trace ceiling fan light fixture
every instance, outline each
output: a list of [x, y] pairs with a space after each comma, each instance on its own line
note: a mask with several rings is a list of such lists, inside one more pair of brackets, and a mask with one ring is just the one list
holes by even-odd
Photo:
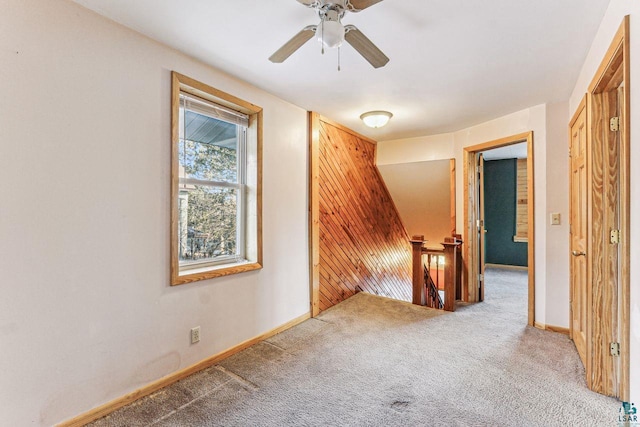
[[384, 66], [389, 62], [389, 58], [355, 26], [350, 24], [343, 25], [341, 21], [347, 12], [359, 12], [384, 0], [296, 0], [301, 4], [316, 11], [320, 20], [317, 25], [308, 25], [301, 30], [269, 57], [270, 62], [281, 63], [314, 37], [321, 45], [321, 53], [325, 53], [326, 48], [338, 49], [338, 70], [340, 70], [340, 46], [345, 42], [355, 49], [360, 55], [376, 69]]
[[319, 31], [317, 31], [318, 35], [318, 41], [326, 47], [329, 48], [336, 48], [341, 46], [344, 41], [345, 37], [345, 29], [341, 22], [337, 21], [323, 19], [320, 25]]
[[379, 128], [385, 126], [393, 116], [393, 114], [387, 111], [371, 111], [361, 114], [360, 118], [366, 126], [373, 128]]

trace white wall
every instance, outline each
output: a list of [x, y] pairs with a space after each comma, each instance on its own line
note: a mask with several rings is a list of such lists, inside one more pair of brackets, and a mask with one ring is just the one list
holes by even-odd
[[[546, 181], [546, 216], [536, 226], [546, 230], [547, 247], [546, 260], [546, 324], [565, 327], [569, 328], [569, 290], [570, 286], [569, 265], [569, 168], [568, 145], [568, 124], [570, 119], [568, 109], [568, 102], [553, 104], [548, 104], [546, 112]], [[550, 213], [561, 213], [561, 225], [550, 225]]]
[[[3, 276], [0, 305], [0, 424], [8, 426], [50, 425], [83, 412], [305, 314], [309, 311], [306, 181], [307, 112], [111, 22], [66, 0], [0, 0], [0, 208], [0, 270]], [[170, 71], [175, 70], [264, 107], [264, 270], [175, 287], [169, 287]], [[189, 328], [200, 324], [202, 342], [189, 345]]]
[[450, 159], [396, 164], [378, 165], [380, 173], [400, 215], [403, 224], [409, 236], [423, 235], [428, 245], [437, 248], [441, 248], [445, 237], [451, 236], [451, 182]]
[[640, 200], [637, 190], [640, 186], [640, 168], [634, 167], [640, 160], [640, 39], [636, 30], [640, 27], [640, 2], [625, 0], [611, 0], [610, 4], [584, 64], [570, 100], [570, 113], [574, 112], [588, 89], [588, 85], [593, 77], [625, 15], [630, 15], [630, 50], [631, 72], [630, 78], [631, 126], [630, 132], [631, 138], [631, 170], [630, 183], [632, 191], [631, 202], [631, 281], [631, 293], [630, 297], [631, 305], [631, 355], [631, 402], [640, 400], [640, 343], [640, 267], [637, 262], [640, 258], [640, 251], [636, 243], [640, 241]]
[[377, 144], [377, 157], [376, 161], [377, 165], [381, 165], [407, 163], [437, 160], [442, 160], [454, 158], [453, 134], [450, 133], [405, 139], [382, 141]]

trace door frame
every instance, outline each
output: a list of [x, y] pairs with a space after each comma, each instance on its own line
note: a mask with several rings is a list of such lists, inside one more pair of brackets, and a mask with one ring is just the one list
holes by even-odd
[[463, 177], [464, 181], [463, 190], [464, 207], [463, 211], [465, 239], [467, 243], [464, 258], [466, 283], [463, 294], [463, 300], [470, 302], [479, 302], [478, 275], [472, 272], [478, 271], [478, 263], [479, 249], [478, 239], [473, 238], [476, 226], [478, 208], [477, 191], [479, 185], [478, 180], [478, 169], [476, 159], [480, 152], [523, 142], [527, 142], [527, 156], [528, 232], [528, 325], [534, 326], [535, 320], [535, 254], [534, 177], [533, 131], [530, 131], [463, 148]]
[[[593, 312], [589, 322], [590, 332], [587, 338], [587, 383], [592, 390], [628, 401], [630, 397], [630, 348], [630, 193], [630, 103], [629, 16], [625, 16], [598, 68], [588, 88], [587, 95], [587, 142], [589, 149], [589, 170], [593, 173], [598, 169], [600, 174], [610, 172], [612, 161], [616, 164], [615, 170], [618, 174], [619, 185], [618, 204], [618, 224], [620, 239], [617, 255], [618, 262], [614, 281], [610, 269], [606, 264], [609, 244], [608, 229], [612, 222], [609, 213], [611, 206], [604, 200], [598, 200], [598, 207], [607, 213], [594, 215], [593, 198], [594, 190], [589, 190], [589, 229], [603, 229], [604, 233], [589, 236], [587, 259], [588, 263], [588, 281], [593, 287], [594, 281], [605, 284], [615, 282], [615, 287], [607, 290], [607, 295], [615, 298], [610, 305], [601, 304], [602, 311], [597, 309], [590, 300], [588, 310]], [[623, 117], [621, 121], [622, 133], [619, 137], [618, 153], [614, 160], [606, 148], [610, 138], [607, 131], [609, 124], [609, 117], [605, 115], [609, 107], [601, 105], [605, 95], [615, 87], [622, 87], [623, 99], [618, 111]], [[607, 361], [608, 350], [603, 342], [616, 342], [620, 343], [620, 360], [599, 363], [598, 359]], [[600, 149], [598, 156], [593, 155], [595, 148]], [[619, 372], [609, 372], [617, 366]], [[596, 347], [596, 338], [601, 342]], [[590, 176], [589, 185], [594, 180]]]
[[478, 169], [478, 182], [477, 193], [479, 197], [477, 207], [477, 218], [480, 220], [477, 233], [477, 244], [479, 245], [478, 250], [478, 255], [477, 259], [479, 264], [477, 268], [478, 275], [482, 277], [482, 280], [479, 280], [478, 289], [478, 302], [484, 301], [484, 288], [485, 283], [484, 278], [486, 259], [486, 226], [485, 205], [484, 166], [485, 164], [483, 152], [476, 155], [476, 162]]

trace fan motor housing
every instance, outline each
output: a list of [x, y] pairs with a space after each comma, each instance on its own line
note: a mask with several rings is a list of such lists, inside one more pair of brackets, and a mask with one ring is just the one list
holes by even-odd
[[318, 9], [318, 14], [321, 20], [326, 21], [340, 21], [344, 15], [346, 10], [342, 5], [334, 3], [327, 3]]

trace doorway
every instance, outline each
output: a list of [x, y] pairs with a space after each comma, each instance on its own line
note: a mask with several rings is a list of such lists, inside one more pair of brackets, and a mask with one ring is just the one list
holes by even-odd
[[528, 218], [527, 177], [526, 172], [527, 150], [526, 142], [481, 152], [484, 163], [482, 169], [484, 177], [483, 181], [485, 190], [480, 204], [484, 212], [480, 212], [485, 227], [484, 255], [485, 267], [491, 267], [523, 271], [527, 271], [528, 253], [527, 249], [528, 237]]
[[483, 300], [484, 294], [484, 243], [485, 237], [484, 218], [482, 218], [483, 206], [483, 163], [482, 152], [489, 150], [521, 143], [526, 143], [527, 151], [526, 167], [527, 177], [527, 214], [528, 218], [527, 231], [527, 255], [528, 287], [528, 324], [533, 326], [535, 321], [534, 309], [535, 305], [534, 248], [534, 220], [533, 133], [532, 131], [464, 148], [463, 152], [464, 182], [464, 228], [465, 234], [464, 241], [469, 242], [465, 253], [466, 275], [465, 286], [463, 290], [463, 300], [470, 302], [478, 302]]

